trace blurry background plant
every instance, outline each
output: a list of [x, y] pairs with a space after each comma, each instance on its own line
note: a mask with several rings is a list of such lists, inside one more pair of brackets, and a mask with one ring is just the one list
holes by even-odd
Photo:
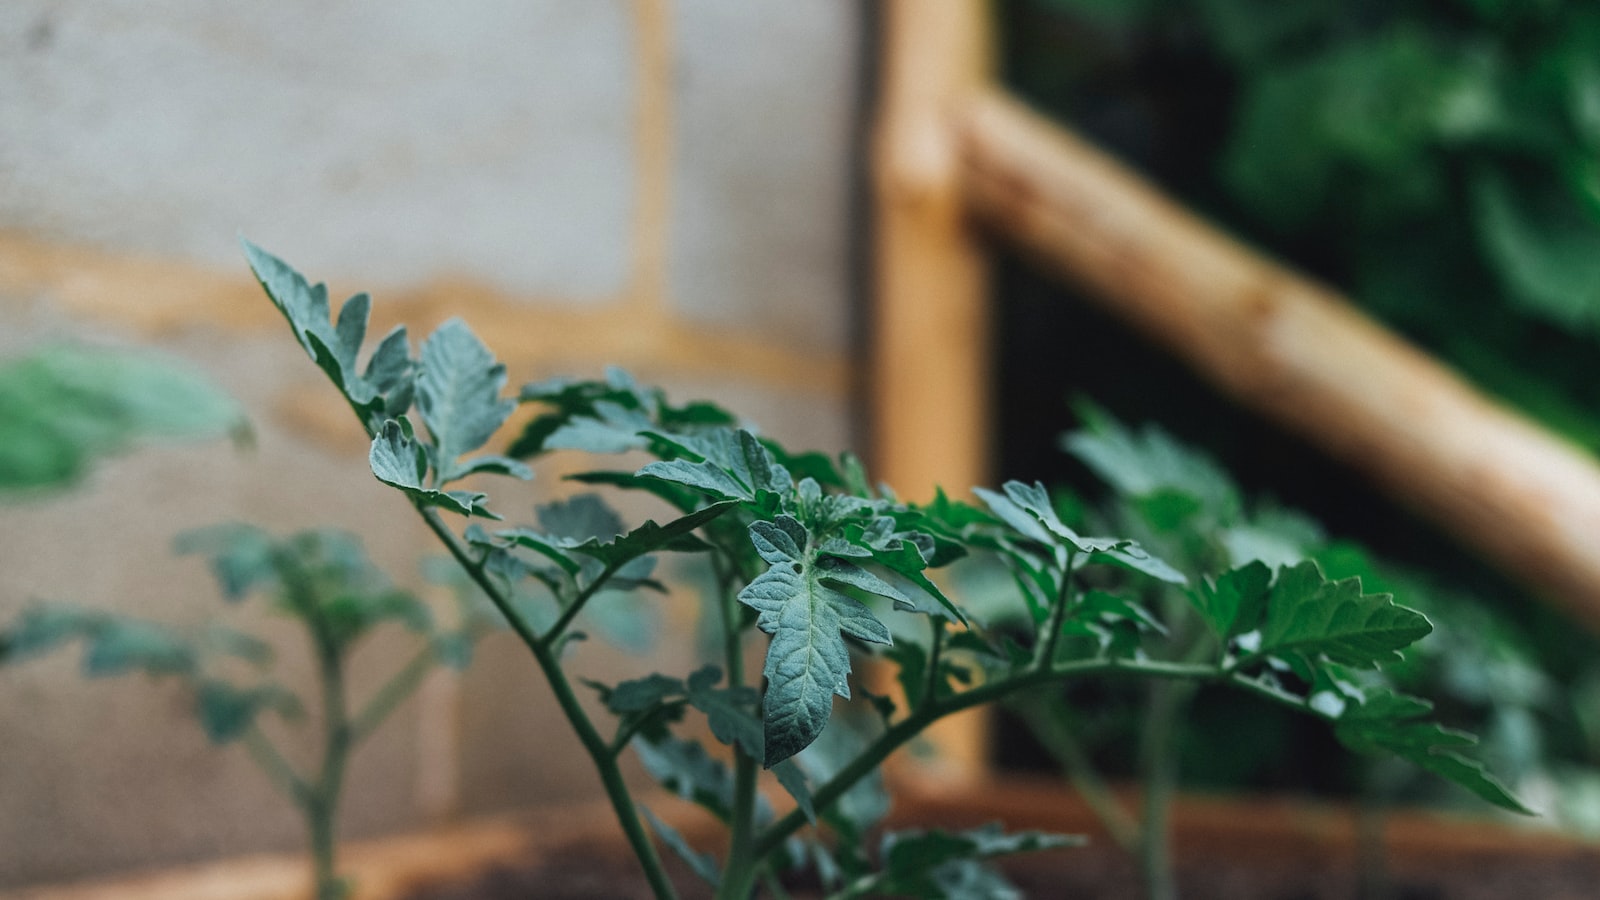
[[[1269, 501], [1251, 502], [1217, 462], [1152, 425], [1131, 429], [1090, 403], [1075, 406], [1086, 427], [1063, 436], [1060, 446], [1108, 487], [1092, 502], [1064, 492], [1061, 514], [1074, 528], [1127, 534], [1189, 577], [1189, 588], [1145, 580], [1116, 589], [1138, 588], [1146, 608], [1160, 611], [1164, 629], [1147, 631], [1142, 650], [1178, 661], [1210, 652], [1213, 639], [1191, 607], [1198, 586], [1257, 559], [1272, 568], [1314, 558], [1330, 579], [1359, 577], [1365, 591], [1413, 599], [1434, 623], [1435, 631], [1406, 660], [1384, 665], [1384, 673], [1406, 691], [1438, 700], [1443, 721], [1483, 736], [1482, 752], [1516, 789], [1531, 792], [1556, 822], [1595, 834], [1593, 813], [1583, 805], [1597, 780], [1585, 712], [1592, 693], [1563, 693], [1539, 665], [1525, 638], [1481, 599], [1414, 570], [1381, 563], [1354, 542], [1331, 540], [1312, 518]], [[1038, 691], [1009, 704], [1018, 721], [1094, 809], [1114, 842], [1138, 859], [1149, 897], [1176, 896], [1167, 832], [1168, 810], [1181, 781], [1200, 787], [1303, 786], [1307, 774], [1319, 779], [1310, 786], [1361, 796], [1372, 828], [1384, 809], [1406, 802], [1471, 806], [1471, 798], [1391, 756], [1359, 757], [1331, 752], [1331, 743], [1273, 708], [1195, 686], [1160, 683]], [[1143, 790], [1137, 808], [1111, 788], [1112, 779], [1137, 778]], [[1075, 640], [1089, 644], [1107, 639], [1104, 633], [1081, 629]], [[1369, 856], [1366, 878], [1381, 879], [1381, 860]], [[1381, 832], [1372, 831], [1366, 852], [1381, 851]]]
[[[307, 530], [281, 539], [248, 525], [224, 525], [180, 535], [177, 550], [205, 555], [226, 600], [234, 604], [252, 595], [270, 596], [274, 612], [291, 617], [304, 628], [316, 672], [319, 753], [311, 769], [295, 765], [260, 721], [264, 713], [274, 713], [291, 722], [303, 719], [307, 703], [271, 674], [273, 647], [257, 636], [214, 624], [193, 632], [146, 620], [61, 604], [35, 604], [0, 633], [0, 640], [14, 663], [78, 641], [83, 645], [83, 673], [91, 679], [135, 673], [178, 679], [193, 696], [195, 716], [213, 743], [241, 742], [276, 788], [299, 807], [307, 828], [317, 900], [337, 900], [348, 895], [350, 885], [337, 874], [336, 837], [339, 806], [351, 754], [417, 689], [436, 665], [466, 666], [477, 638], [497, 627], [494, 612], [468, 591], [456, 591], [460, 609], [452, 622], [438, 623], [426, 605], [409, 593], [395, 588], [368, 560], [357, 537], [337, 531]], [[402, 625], [422, 638], [423, 644], [362, 703], [357, 704], [345, 685], [350, 658], [361, 640], [385, 622]]]
[[[1358, 303], [1507, 402], [1591, 450], [1600, 449], [1600, 383], [1592, 377], [1600, 299], [1600, 9], [1572, 2], [1504, 3], [1493, 0], [1274, 3], [1267, 0], [1012, 0], [998, 5], [1004, 79], [1025, 98], [1126, 159], [1183, 201], [1241, 236], [1342, 289]], [[1369, 590], [1392, 590], [1426, 612], [1439, 611], [1440, 632], [1397, 674], [1411, 689], [1441, 700], [1444, 718], [1485, 735], [1485, 755], [1560, 822], [1594, 833], [1598, 824], [1581, 799], [1595, 795], [1600, 752], [1594, 721], [1597, 643], [1307, 446], [1244, 415], [1117, 323], [1012, 260], [999, 267], [1001, 473], [1075, 484], [1100, 512], [1154, 531], [1176, 513], [1221, 516], [1228, 532], [1262, 550], [1312, 555], [1335, 577], [1360, 574]], [[1209, 697], [1201, 690], [1186, 728], [1181, 766], [1184, 783], [1361, 792], [1381, 781], [1385, 795], [1417, 798], [1434, 788], [1385, 772], [1361, 771], [1329, 755], [1325, 739], [1249, 702]], [[1155, 431], [1136, 436], [1093, 416], [1074, 417], [1065, 399], [1073, 390], [1095, 396], [1123, 417], [1162, 421], [1238, 475], [1240, 488], [1202, 488], [1207, 463]], [[1133, 729], [1135, 704], [1082, 726], [1089, 745]], [[1077, 462], [1055, 454], [1056, 435], [1081, 421], [1089, 431], [1068, 440]], [[1274, 495], [1310, 517], [1241, 498]], [[1322, 759], [1294, 776], [1272, 760]], [[1121, 454], [1093, 451], [1094, 442], [1132, 441]], [[1130, 765], [1101, 757], [1097, 762], [1127, 776]], [[1149, 536], [1157, 551], [1198, 563]], [[1037, 764], [1018, 750], [1012, 764]]]
[[236, 401], [179, 362], [147, 352], [70, 344], [52, 344], [0, 362], [0, 500], [12, 500], [69, 486], [83, 477], [96, 458], [124, 452], [139, 442], [152, 439], [203, 438], [232, 433], [237, 441], [248, 440], [249, 432]]

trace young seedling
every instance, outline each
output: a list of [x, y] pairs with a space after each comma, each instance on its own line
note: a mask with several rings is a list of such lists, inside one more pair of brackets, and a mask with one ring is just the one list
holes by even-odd
[[[1179, 584], [1185, 577], [1128, 538], [1084, 536], [1062, 522], [1043, 487], [1011, 481], [1000, 492], [978, 490], [982, 508], [939, 495], [929, 504], [911, 504], [872, 486], [854, 458], [789, 452], [709, 403], [678, 404], [614, 371], [604, 380], [528, 384], [514, 397], [503, 396], [507, 371], [462, 321], [451, 319], [431, 334], [414, 357], [403, 325], [386, 334], [361, 364], [370, 300], [357, 294], [333, 315], [325, 286], [311, 284], [282, 261], [248, 243], [244, 246], [254, 273], [305, 349], [345, 398], [370, 439], [373, 475], [400, 491], [523, 641], [598, 775], [619, 824], [657, 898], [677, 896], [648, 833], [651, 828], [726, 900], [745, 900], [760, 886], [782, 897], [781, 871], [810, 865], [839, 897], [899, 889], [929, 897], [957, 897], [963, 884], [999, 885], [982, 861], [998, 854], [1065, 845], [1063, 837], [927, 832], [884, 837], [877, 854], [865, 842], [885, 808], [871, 789], [883, 760], [945, 716], [1041, 687], [1091, 678], [1139, 678], [1229, 685], [1332, 723], [1344, 741], [1405, 755], [1511, 809], [1521, 805], [1458, 750], [1471, 740], [1426, 720], [1427, 704], [1349, 675], [1392, 659], [1431, 628], [1424, 617], [1350, 581], [1329, 582], [1311, 562], [1273, 570], [1257, 562], [1193, 587], [1198, 611], [1215, 636], [1207, 655], [1173, 661], [1142, 653], [1141, 636], [1158, 622], [1132, 590], [1100, 590], [1093, 580], [1109, 570]], [[581, 703], [566, 664], [575, 624], [601, 591], [653, 587], [649, 556], [678, 553], [706, 560], [718, 587], [710, 610], [721, 630], [720, 666], [595, 686], [616, 722], [608, 736]], [[499, 527], [488, 495], [459, 483], [470, 475], [532, 477], [525, 460], [562, 450], [645, 453], [654, 460], [634, 470], [602, 470], [574, 476], [586, 484], [653, 494], [672, 514], [605, 537], [575, 538], [546, 526]], [[991, 631], [928, 574], [970, 553], [997, 557], [1013, 571], [1025, 630], [1015, 637]], [[721, 858], [701, 853], [638, 805], [618, 766], [630, 746], [663, 784], [709, 809], [729, 827]], [[892, 702], [851, 683], [859, 658], [891, 659], [905, 696]], [[479, 454], [521, 402], [538, 411], [503, 454]], [[690, 714], [701, 716], [722, 750], [711, 752], [673, 728]], [[747, 683], [745, 657], [750, 633], [766, 637], [762, 679]], [[771, 808], [757, 782], [768, 771], [795, 802], [787, 812]], [[531, 585], [546, 594], [545, 613], [535, 614], [521, 598]], [[444, 514], [469, 520], [459, 531]], [[1088, 646], [1064, 637], [1094, 635]]]
[[[194, 696], [194, 713], [209, 739], [217, 744], [242, 743], [273, 784], [300, 809], [308, 832], [316, 900], [339, 900], [349, 895], [349, 880], [339, 877], [336, 856], [336, 827], [347, 767], [353, 753], [418, 687], [436, 664], [465, 665], [475, 640], [492, 626], [469, 607], [454, 627], [436, 624], [428, 608], [410, 594], [392, 587], [367, 559], [356, 537], [335, 531], [305, 531], [279, 540], [251, 526], [229, 525], [189, 533], [178, 538], [179, 552], [203, 554], [230, 604], [254, 595], [268, 596], [275, 610], [302, 625], [316, 665], [321, 753], [314, 771], [300, 771], [261, 727], [261, 715], [272, 712], [292, 721], [303, 717], [305, 704], [294, 692], [270, 676], [273, 648], [255, 636], [215, 625], [194, 633], [155, 622], [75, 607], [42, 604], [29, 608], [0, 637], [0, 653], [13, 663], [77, 641], [83, 645], [83, 672], [93, 679], [135, 673], [182, 681]], [[357, 705], [345, 681], [350, 658], [360, 640], [385, 623], [398, 623], [423, 638], [423, 645], [364, 702]]]

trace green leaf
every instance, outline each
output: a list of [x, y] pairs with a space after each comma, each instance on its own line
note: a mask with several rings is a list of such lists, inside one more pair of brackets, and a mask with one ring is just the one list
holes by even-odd
[[1188, 583], [1187, 577], [1162, 559], [1155, 557], [1138, 544], [1130, 543], [1122, 547], [1089, 555], [1089, 561], [1093, 563], [1104, 563], [1139, 572], [1166, 583], [1182, 586]]
[[781, 515], [773, 521], [756, 521], [749, 528], [757, 553], [771, 566], [741, 591], [737, 599], [758, 611], [757, 626], [771, 636], [764, 671], [769, 682], [763, 708], [764, 763], [768, 768], [804, 749], [823, 731], [831, 714], [833, 695], [849, 698], [850, 653], [841, 635], [872, 643], [893, 644], [889, 631], [864, 605], [831, 585], [844, 584], [887, 597], [902, 600], [897, 591], [852, 565], [836, 559], [825, 565], [809, 547], [809, 534], [796, 519]]
[[818, 817], [805, 773], [791, 757], [773, 766], [772, 770], [780, 784], [795, 801], [797, 806], [812, 826], [818, 825]]
[[138, 670], [154, 676], [187, 674], [196, 670], [197, 660], [194, 648], [180, 635], [168, 628], [151, 622], [113, 617], [106, 617], [91, 638], [84, 660], [84, 673], [91, 677], [108, 677]]
[[1240, 634], [1254, 630], [1259, 624], [1266, 609], [1272, 578], [1272, 571], [1261, 562], [1256, 561], [1225, 573], [1213, 584], [1203, 581], [1198, 591], [1189, 593], [1191, 602], [1216, 634], [1225, 641]]
[[1006, 882], [991, 873], [970, 865], [978, 861], [1018, 853], [1082, 846], [1087, 842], [1081, 837], [1057, 835], [1031, 831], [1006, 834], [997, 822], [976, 829], [954, 833], [938, 830], [886, 833], [882, 845], [883, 870], [847, 892], [845, 896], [908, 896], [941, 900], [989, 900], [1002, 897], [1021, 897]]
[[217, 624], [209, 624], [202, 633], [199, 647], [203, 655], [217, 655], [234, 657], [263, 669], [272, 663], [275, 655], [271, 644], [260, 637]]
[[657, 741], [634, 739], [632, 745], [646, 771], [666, 789], [704, 808], [723, 821], [731, 821], [734, 788], [732, 775], [724, 764], [708, 755], [703, 747], [696, 741], [667, 737]]
[[605, 696], [606, 705], [609, 711], [620, 716], [646, 711], [671, 698], [685, 696], [684, 680], [651, 673], [648, 677], [623, 682], [608, 690]]
[[434, 635], [431, 639], [434, 654], [441, 665], [455, 672], [462, 672], [470, 667], [475, 650], [476, 640], [474, 634], [466, 631], [452, 631]]
[[238, 523], [230, 523], [194, 529], [180, 534], [174, 539], [174, 552], [181, 555], [194, 554], [206, 556], [208, 565], [228, 601], [237, 602], [262, 585], [277, 582], [277, 566], [274, 557], [274, 543], [270, 534], [257, 527]]
[[146, 439], [192, 439], [218, 436], [231, 431], [242, 438], [249, 433], [238, 405], [197, 372], [176, 361], [152, 354], [119, 349], [62, 344], [43, 347], [0, 364], [0, 492], [62, 488], [84, 476], [95, 458], [123, 453]]
[[[863, 842], [870, 831], [887, 816], [891, 804], [881, 770], [875, 770], [850, 788], [832, 804], [818, 812], [839, 836], [841, 848], [852, 843], [857, 854], [865, 849]], [[867, 749], [871, 740], [868, 722], [871, 716], [852, 716], [847, 706], [846, 714], [834, 719], [820, 737], [794, 758], [812, 782], [827, 783]]]
[[385, 421], [371, 448], [368, 459], [374, 475], [381, 481], [399, 489], [423, 505], [436, 506], [465, 515], [497, 519], [501, 518], [484, 507], [485, 493], [435, 490], [424, 486], [428, 467], [428, 455], [423, 445], [416, 441], [408, 422], [402, 418]]
[[545, 534], [575, 542], [592, 538], [609, 539], [623, 533], [624, 529], [621, 517], [607, 505], [600, 495], [591, 492], [541, 505], [535, 511], [539, 526]]
[[732, 500], [713, 503], [661, 526], [651, 519], [629, 532], [605, 543], [592, 539], [571, 546], [572, 551], [585, 554], [610, 566], [617, 566], [627, 561], [663, 549], [685, 552], [705, 550], [708, 546], [692, 537], [692, 532], [739, 505]]
[[754, 493], [735, 479], [722, 468], [706, 460], [695, 462], [680, 459], [676, 460], [651, 462], [637, 472], [639, 478], [656, 479], [666, 483], [686, 487], [719, 501], [730, 500], [749, 502], [755, 499]]
[[726, 745], [735, 745], [752, 759], [761, 759], [763, 755], [763, 736], [761, 724], [754, 712], [760, 700], [759, 692], [749, 687], [719, 689], [714, 687], [723, 674], [716, 666], [707, 666], [690, 675], [686, 685], [688, 701], [692, 705], [706, 715], [709, 727], [717, 740]]
[[887, 527], [879, 527], [876, 532], [869, 532], [865, 526], [851, 525], [844, 530], [849, 542], [868, 550], [873, 561], [909, 581], [934, 600], [949, 618], [965, 626], [969, 623], [964, 613], [924, 572], [931, 565], [922, 548], [913, 542], [910, 533], [891, 531], [894, 520], [886, 517], [875, 520], [874, 524], [885, 523]]
[[1389, 594], [1364, 594], [1358, 579], [1327, 582], [1314, 562], [1308, 561], [1281, 569], [1269, 597], [1258, 655], [1320, 655], [1337, 664], [1362, 668], [1400, 659], [1398, 651], [1427, 635], [1433, 627], [1421, 613], [1396, 605]]
[[1112, 636], [1109, 629], [1121, 623], [1131, 624], [1136, 632], [1166, 634], [1167, 630], [1149, 611], [1135, 601], [1102, 591], [1092, 590], [1087, 592], [1072, 610], [1072, 616], [1066, 623], [1069, 632], [1094, 636], [1102, 639], [1103, 647], [1110, 642]]
[[459, 318], [451, 318], [434, 331], [422, 345], [419, 372], [416, 382], [416, 406], [437, 447], [434, 462], [439, 468], [437, 483], [443, 485], [476, 471], [495, 470], [530, 479], [532, 473], [524, 464], [501, 456], [463, 463], [460, 457], [485, 445], [515, 408], [515, 401], [500, 398], [507, 379], [504, 365], [495, 361], [494, 356]]
[[1042, 483], [1029, 485], [1019, 481], [1009, 481], [1003, 487], [1005, 495], [1001, 496], [981, 488], [973, 489], [994, 513], [1014, 529], [1031, 540], [1049, 545], [1061, 545], [1086, 553], [1101, 553], [1127, 547], [1131, 542], [1122, 539], [1084, 537], [1063, 523], [1056, 512]]
[[270, 684], [246, 689], [216, 679], [202, 679], [196, 688], [196, 714], [209, 739], [214, 743], [221, 744], [237, 739], [250, 729], [258, 715], [263, 711], [273, 709], [291, 711], [300, 709], [298, 700], [282, 687]]
[[1519, 801], [1477, 761], [1464, 755], [1462, 751], [1475, 745], [1478, 739], [1468, 734], [1450, 729], [1420, 718], [1431, 710], [1431, 704], [1416, 698], [1384, 691], [1369, 695], [1362, 704], [1349, 704], [1335, 722], [1335, 731], [1340, 741], [1352, 749], [1367, 753], [1392, 753], [1469, 790], [1490, 803], [1510, 811], [1531, 815], [1532, 811]]
[[42, 655], [71, 640], [92, 637], [105, 622], [106, 614], [63, 604], [48, 604], [40, 603], [28, 607], [8, 629], [7, 638], [9, 662], [18, 662], [31, 657]]
[[776, 462], [763, 443], [747, 430], [720, 429], [697, 435], [678, 435], [655, 431], [650, 436], [667, 444], [690, 457], [654, 462], [642, 468], [637, 474], [689, 487], [718, 499], [734, 499], [750, 502], [760, 501], [764, 495], [786, 495], [795, 488], [792, 477], [786, 468]]
[[681, 858], [694, 873], [714, 887], [720, 885], [720, 871], [716, 859], [712, 855], [695, 851], [679, 832], [660, 819], [646, 807], [639, 807], [643, 817], [657, 836], [659, 840]]
[[363, 293], [352, 297], [341, 307], [336, 324], [330, 321], [330, 307], [326, 286], [320, 283], [312, 285], [292, 267], [247, 240], [241, 239], [244, 252], [260, 285], [289, 322], [299, 343], [347, 399], [370, 434], [376, 434], [383, 420], [403, 414], [410, 405], [413, 394], [412, 371], [404, 328], [398, 328], [383, 339], [363, 375], [357, 368], [357, 359], [365, 336], [371, 299]]
[[1087, 427], [1063, 436], [1062, 446], [1120, 494], [1130, 498], [1151, 498], [1181, 493], [1216, 518], [1227, 518], [1237, 513], [1241, 504], [1237, 489], [1225, 471], [1206, 455], [1181, 443], [1159, 427], [1148, 424], [1136, 432], [1097, 407], [1081, 400], [1074, 408]]
[[1527, 311], [1567, 329], [1592, 334], [1600, 325], [1600, 220], [1576, 203], [1567, 191], [1551, 189], [1544, 181], [1516, 186], [1502, 173], [1486, 171], [1479, 174], [1472, 184], [1474, 221], [1486, 254], [1513, 298]]

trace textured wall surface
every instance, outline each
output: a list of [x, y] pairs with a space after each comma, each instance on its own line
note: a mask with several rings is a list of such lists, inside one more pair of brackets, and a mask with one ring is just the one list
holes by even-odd
[[[854, 4], [703, 0], [498, 0], [451, 9], [415, 0], [217, 4], [197, 0], [11, 0], [0, 8], [0, 354], [61, 337], [155, 347], [195, 364], [244, 403], [257, 431], [253, 450], [217, 444], [146, 448], [102, 466], [76, 491], [0, 507], [0, 623], [41, 597], [197, 625], [222, 612], [277, 639], [286, 680], [304, 685], [308, 662], [286, 622], [249, 609], [226, 612], [200, 562], [170, 555], [171, 537], [187, 528], [237, 518], [279, 530], [330, 524], [356, 530], [393, 579], [421, 589], [417, 560], [434, 548], [401, 499], [370, 478], [358, 429], [252, 282], [235, 244], [242, 232], [343, 294], [372, 289], [377, 328], [405, 319], [417, 334], [459, 312], [509, 364], [513, 382], [618, 363], [681, 394], [720, 397], [783, 440], [837, 451], [850, 443], [849, 185], [860, 37]], [[0, 888], [301, 844], [298, 821], [237, 747], [212, 749], [189, 718], [182, 689], [141, 679], [82, 681], [74, 653], [0, 669]], [[515, 642], [492, 637], [469, 673], [433, 683], [361, 751], [349, 789], [344, 833], [355, 836], [420, 825], [435, 817], [594, 797], [599, 787], [572, 739], [550, 725], [554, 702]], [[691, 650], [660, 650], [654, 660], [592, 642], [577, 651], [580, 673], [620, 679], [654, 665], [687, 671]], [[401, 635], [360, 648], [355, 689], [369, 689], [413, 651]], [[693, 631], [693, 598], [680, 593], [651, 612], [652, 628], [680, 637]], [[499, 505], [513, 511], [567, 489], [546, 474]]]

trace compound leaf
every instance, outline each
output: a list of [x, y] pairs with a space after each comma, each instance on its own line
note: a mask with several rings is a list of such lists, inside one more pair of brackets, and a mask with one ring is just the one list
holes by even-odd
[[374, 475], [381, 481], [397, 488], [424, 505], [437, 506], [465, 515], [497, 519], [501, 518], [482, 505], [488, 496], [482, 493], [459, 491], [442, 491], [425, 487], [429, 456], [424, 446], [416, 440], [408, 423], [404, 418], [386, 420], [372, 443], [369, 460]]
[[336, 324], [330, 320], [331, 309], [325, 284], [311, 284], [288, 264], [245, 239], [240, 242], [259, 284], [290, 324], [300, 344], [346, 398], [370, 433], [377, 433], [382, 421], [404, 413], [412, 400], [412, 371], [404, 329], [396, 329], [384, 338], [364, 374], [357, 370], [357, 360], [365, 335], [371, 299], [363, 293], [351, 298], [341, 307]]
[[467, 463], [459, 462], [462, 456], [485, 445], [515, 408], [515, 401], [500, 396], [506, 382], [505, 365], [496, 362], [493, 355], [460, 318], [452, 318], [435, 330], [422, 345], [419, 372], [416, 382], [416, 406], [436, 445], [437, 484], [442, 485], [476, 471], [490, 470], [507, 472], [526, 479], [532, 475], [524, 464], [501, 456]]
[[1281, 568], [1269, 596], [1259, 653], [1281, 656], [1288, 654], [1320, 655], [1337, 664], [1365, 668], [1400, 659], [1398, 652], [1431, 632], [1433, 626], [1417, 611], [1396, 605], [1389, 594], [1363, 594], [1359, 579], [1352, 578], [1328, 583], [1314, 562], [1306, 561], [1295, 566]]
[[1335, 732], [1340, 741], [1352, 749], [1367, 753], [1392, 753], [1469, 790], [1488, 802], [1505, 809], [1524, 814], [1533, 814], [1477, 761], [1461, 753], [1478, 742], [1475, 737], [1422, 718], [1432, 705], [1417, 698], [1388, 692], [1369, 695], [1363, 703], [1348, 705], [1335, 724]]
[[[772, 637], [763, 670], [769, 682], [763, 708], [764, 764], [769, 768], [805, 748], [823, 731], [832, 712], [833, 695], [849, 698], [848, 676], [851, 668], [844, 634], [870, 643], [893, 644], [888, 630], [865, 606], [832, 585], [844, 583], [876, 594], [877, 590], [854, 574], [865, 571], [837, 559], [824, 566], [809, 545], [808, 531], [790, 516], [779, 516], [775, 521], [755, 521], [749, 529], [752, 542], [770, 567], [740, 592], [737, 599], [758, 611], [757, 626]], [[894, 600], [899, 593], [891, 588], [887, 596]]]

